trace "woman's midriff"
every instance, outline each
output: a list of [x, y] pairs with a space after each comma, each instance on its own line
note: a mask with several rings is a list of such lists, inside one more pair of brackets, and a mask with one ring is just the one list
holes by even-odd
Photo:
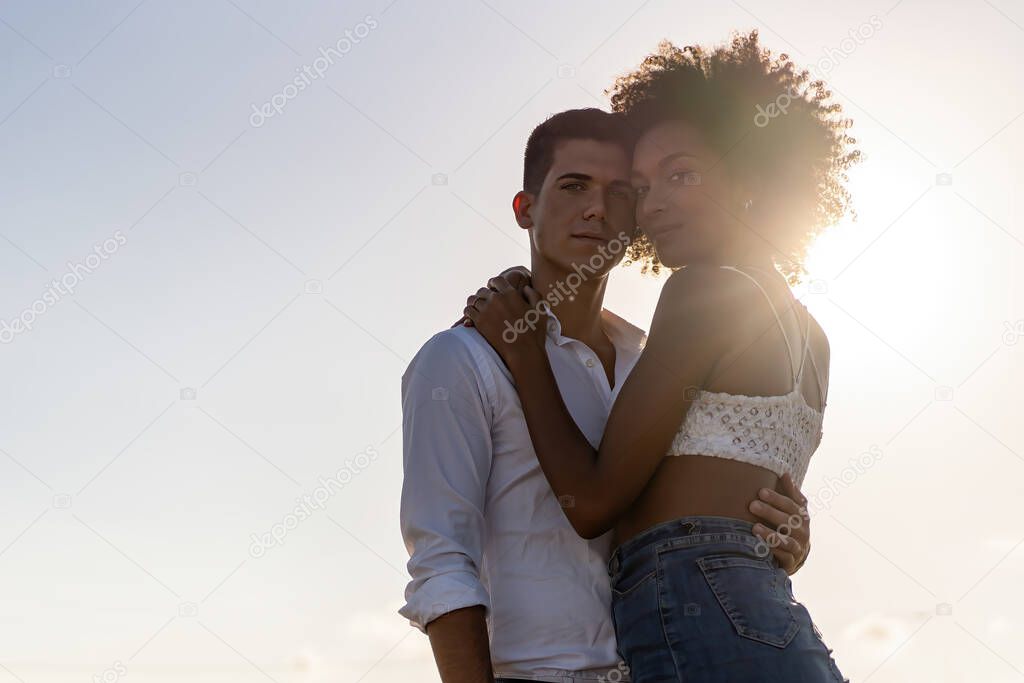
[[763, 521], [748, 510], [750, 502], [757, 499], [760, 488], [776, 489], [779, 478], [774, 472], [755, 465], [717, 457], [685, 455], [681, 456], [666, 456], [645, 489], [627, 512], [616, 524], [614, 542], [617, 546], [640, 532], [659, 523], [686, 516], [710, 515], [736, 518], [752, 522]]

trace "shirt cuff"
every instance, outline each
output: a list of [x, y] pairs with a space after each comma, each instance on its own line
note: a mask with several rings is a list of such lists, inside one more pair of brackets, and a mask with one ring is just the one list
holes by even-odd
[[426, 634], [426, 625], [438, 617], [458, 609], [478, 605], [484, 606], [488, 614], [490, 610], [490, 598], [476, 575], [468, 572], [459, 572], [438, 575], [421, 582], [416, 587], [417, 581], [411, 582], [406, 590], [406, 604], [398, 610], [399, 614], [407, 618], [410, 624], [422, 632]]

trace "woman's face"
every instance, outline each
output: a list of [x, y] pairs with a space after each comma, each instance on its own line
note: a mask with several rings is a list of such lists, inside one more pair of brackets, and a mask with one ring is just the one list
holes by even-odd
[[720, 155], [705, 143], [698, 130], [686, 122], [675, 120], [656, 124], [641, 136], [635, 147], [631, 180], [637, 194], [636, 215], [637, 224], [653, 243], [660, 261], [671, 269], [693, 263], [717, 262], [742, 229], [739, 220], [744, 209]]

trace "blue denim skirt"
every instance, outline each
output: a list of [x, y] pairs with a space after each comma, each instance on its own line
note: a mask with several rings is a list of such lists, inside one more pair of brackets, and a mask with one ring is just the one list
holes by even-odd
[[753, 524], [744, 520], [714, 516], [689, 516], [654, 525], [621, 544], [613, 553], [608, 564], [612, 593], [612, 615], [620, 655], [629, 668], [633, 683], [734, 683], [773, 681], [789, 683], [846, 682], [806, 608], [794, 598], [790, 578], [771, 553], [766, 543], [752, 532]]

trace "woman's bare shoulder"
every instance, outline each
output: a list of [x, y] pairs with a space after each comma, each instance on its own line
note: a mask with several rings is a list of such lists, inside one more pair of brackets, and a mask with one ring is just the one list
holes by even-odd
[[705, 264], [694, 264], [675, 270], [664, 284], [659, 301], [660, 308], [663, 304], [673, 310], [733, 310], [737, 306], [743, 305], [749, 298], [749, 285], [723, 267]]

